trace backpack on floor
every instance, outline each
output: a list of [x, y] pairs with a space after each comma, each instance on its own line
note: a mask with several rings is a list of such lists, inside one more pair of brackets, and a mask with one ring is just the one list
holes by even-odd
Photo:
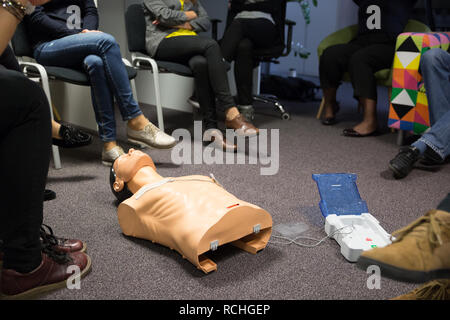
[[315, 95], [319, 87], [311, 81], [308, 81], [298, 77], [284, 77], [273, 75], [263, 75], [261, 83], [261, 93], [274, 95], [281, 99], [292, 100], [297, 100], [303, 102], [312, 101], [316, 100]]

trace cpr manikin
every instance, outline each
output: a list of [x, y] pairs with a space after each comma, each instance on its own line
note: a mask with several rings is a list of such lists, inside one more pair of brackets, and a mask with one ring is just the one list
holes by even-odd
[[272, 218], [268, 212], [250, 203], [240, 200], [228, 192], [213, 178], [199, 175], [174, 178], [165, 178], [159, 175], [151, 158], [143, 152], [131, 149], [128, 153], [121, 156], [115, 161], [111, 170], [111, 182], [113, 191], [121, 202], [118, 208], [118, 218], [121, 229], [125, 235], [149, 240], [163, 245], [175, 250], [204, 272], [208, 273], [217, 269], [217, 265], [203, 254], [210, 250], [216, 250], [218, 246], [230, 243], [248, 252], [255, 254], [266, 247], [271, 235], [272, 225]]

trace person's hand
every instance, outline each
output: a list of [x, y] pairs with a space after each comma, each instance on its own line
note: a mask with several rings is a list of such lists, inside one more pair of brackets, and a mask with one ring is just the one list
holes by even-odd
[[80, 32], [83, 33], [97, 32], [101, 32], [102, 31], [96, 30], [92, 30], [84, 29]]
[[193, 20], [197, 18], [198, 16], [196, 12], [194, 11], [186, 11], [185, 13], [188, 19], [189, 20]]

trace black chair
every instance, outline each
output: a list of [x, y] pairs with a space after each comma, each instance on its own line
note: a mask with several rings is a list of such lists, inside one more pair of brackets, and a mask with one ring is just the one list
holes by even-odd
[[125, 14], [125, 22], [128, 46], [128, 48], [131, 54], [131, 64], [138, 69], [151, 71], [153, 75], [153, 79], [156, 105], [158, 121], [158, 125], [161, 130], [164, 130], [164, 123], [161, 98], [160, 81], [159, 77], [160, 73], [170, 73], [185, 77], [191, 77], [193, 82], [193, 74], [191, 69], [185, 65], [171, 62], [152, 59], [147, 53], [145, 40], [146, 38], [146, 22], [143, 8], [141, 4], [133, 4], [128, 7]]
[[[27, 77], [40, 82], [49, 102], [51, 116], [54, 120], [53, 111], [53, 106], [50, 91], [49, 80], [56, 80], [83, 86], [90, 86], [90, 82], [87, 74], [80, 70], [50, 66], [44, 66], [35, 62], [27, 62], [22, 59], [25, 58], [33, 58], [33, 51], [30, 45], [26, 28], [23, 22], [17, 26], [17, 28], [11, 42], [15, 54], [19, 59], [19, 64], [21, 67], [23, 72]], [[137, 71], [130, 66], [126, 66], [128, 76], [131, 81], [133, 92], [136, 97], [135, 85], [133, 80], [137, 75]], [[58, 146], [53, 146], [53, 153], [54, 165], [56, 169], [61, 169], [61, 164]]]
[[[296, 24], [295, 22], [286, 19], [286, 14], [287, 0], [279, 1], [280, 6], [278, 11], [276, 10], [278, 17], [273, 17], [276, 22], [281, 21], [276, 25], [279, 35], [279, 41], [272, 48], [255, 50], [254, 53], [255, 68], [260, 68], [262, 63], [271, 64], [279, 64], [278, 58], [290, 55], [293, 32], [293, 28]], [[254, 100], [266, 103], [272, 103], [280, 111], [282, 120], [286, 120], [290, 119], [290, 115], [279, 102], [277, 97], [272, 95], [266, 95], [257, 93], [253, 96]], [[222, 21], [218, 19], [212, 19], [213, 26], [212, 31], [212, 35], [214, 39], [218, 40], [217, 25]], [[228, 12], [226, 26], [228, 26], [234, 20], [234, 15]], [[245, 114], [248, 118], [253, 119], [254, 115], [252, 114]], [[287, 38], [285, 35], [285, 27], [287, 27]], [[260, 74], [260, 70], [258, 70], [258, 74]]]

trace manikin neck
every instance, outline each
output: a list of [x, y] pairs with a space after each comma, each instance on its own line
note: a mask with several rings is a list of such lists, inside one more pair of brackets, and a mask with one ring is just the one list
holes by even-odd
[[138, 170], [138, 171], [135, 175], [127, 184], [129, 190], [134, 194], [142, 187], [145, 185], [157, 182], [164, 179], [164, 178], [157, 173], [153, 168], [149, 166], [146, 166], [142, 168]]

